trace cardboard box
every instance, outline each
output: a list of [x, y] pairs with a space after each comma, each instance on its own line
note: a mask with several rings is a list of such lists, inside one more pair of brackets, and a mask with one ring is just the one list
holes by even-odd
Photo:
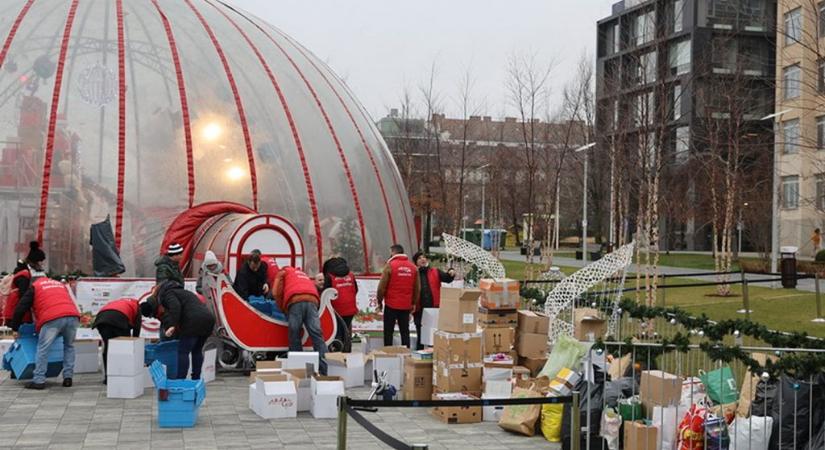
[[654, 426], [647, 426], [642, 422], [634, 422], [626, 421], [624, 424], [624, 450], [649, 450], [657, 448], [658, 436], [658, 429]]
[[7, 352], [14, 342], [14, 338], [3, 338], [5, 339], [0, 339], [0, 360], [2, 360], [3, 355]]
[[520, 300], [519, 282], [516, 280], [505, 278], [499, 279], [483, 279], [479, 280], [479, 288], [481, 292], [480, 299], [480, 305], [489, 310], [514, 309], [519, 306]]
[[483, 353], [486, 355], [498, 353], [509, 353], [512, 349], [515, 342], [515, 329], [510, 327], [498, 327], [494, 328], [486, 328], [482, 331], [483, 343]]
[[[440, 420], [449, 424], [467, 424], [480, 423], [482, 420], [482, 409], [479, 405], [478, 407], [436, 407], [431, 410], [432, 414]], [[433, 395], [434, 400], [460, 400], [477, 399], [478, 397], [466, 394], [458, 393], [442, 393]]]
[[344, 381], [347, 388], [360, 386], [364, 386], [365, 356], [361, 353], [326, 353], [325, 358], [327, 362], [328, 370], [328, 375], [341, 377]]
[[433, 386], [442, 392], [481, 392], [483, 366], [482, 349], [482, 339], [480, 333], [450, 333], [439, 331], [435, 333]]
[[379, 375], [383, 371], [387, 371], [387, 379], [388, 383], [394, 386], [400, 393], [404, 380], [404, 359], [411, 357], [411, 351], [407, 347], [392, 346], [387, 347], [382, 347], [372, 353], [369, 357], [372, 363], [372, 370], [378, 371]]
[[100, 371], [100, 340], [96, 339], [82, 339], [78, 340], [75, 340], [75, 360], [74, 373], [96, 373]]
[[493, 361], [490, 357], [486, 357], [484, 361], [483, 374], [483, 381], [486, 382], [493, 380], [505, 380], [511, 383], [513, 376], [513, 372], [514, 362], [511, 358], [503, 361]]
[[518, 320], [518, 329], [520, 333], [531, 333], [548, 335], [550, 327], [550, 318], [544, 314], [526, 310], [519, 310], [517, 314]]
[[[503, 413], [504, 406], [482, 406], [482, 418], [484, 422], [499, 422]], [[484, 394], [483, 393], [482, 398], [483, 399], [491, 398]]]
[[448, 288], [442, 288], [440, 311], [438, 315], [438, 330], [455, 333], [472, 332], [476, 332], [476, 317], [478, 306], [478, 299], [481, 292], [477, 289], [470, 289]]
[[598, 310], [591, 308], [578, 308], [574, 310], [574, 337], [581, 341], [592, 342], [599, 338], [604, 337], [607, 332], [607, 322]]
[[573, 390], [578, 382], [582, 379], [579, 373], [567, 368], [562, 368], [558, 373], [554, 379], [550, 381], [549, 389], [559, 396], [566, 396], [571, 395]]
[[283, 361], [276, 360], [274, 361], [257, 361], [255, 364], [255, 371], [251, 372], [249, 378], [250, 384], [254, 384], [257, 376], [262, 375], [272, 375], [282, 373]]
[[253, 411], [259, 416], [265, 419], [271, 419], [297, 417], [297, 388], [295, 382], [289, 379], [288, 374], [275, 374], [273, 375], [261, 375], [256, 378], [255, 389], [250, 390], [254, 398], [251, 402], [253, 406]]
[[257, 390], [256, 389], [256, 383], [252, 382], [254, 383], [249, 384], [248, 393], [249, 398], [248, 399], [248, 406], [250, 410], [255, 411], [256, 403], [257, 402], [256, 395]]
[[678, 405], [680, 401], [683, 381], [682, 377], [658, 370], [653, 371], [642, 371], [639, 393], [646, 414], [652, 414], [653, 406], [671, 406]]
[[511, 380], [489, 380], [485, 382], [483, 393], [490, 398], [509, 398], [512, 393], [513, 384]]
[[513, 309], [507, 310], [490, 310], [483, 307], [479, 307], [478, 314], [478, 326], [483, 329], [487, 328], [506, 327], [516, 327], [518, 324], [518, 317], [517, 310]]
[[318, 372], [320, 356], [318, 352], [293, 352], [288, 352], [285, 367], [289, 369], [304, 369], [308, 363], [312, 364], [314, 373]]
[[344, 381], [340, 377], [322, 376], [313, 376], [311, 380], [311, 405], [310, 412], [314, 418], [336, 418], [338, 413], [337, 400], [339, 396], [345, 395]]
[[306, 369], [283, 369], [283, 372], [289, 375], [291, 380], [296, 383], [298, 401], [297, 399], [297, 411], [300, 412], [310, 411], [312, 403], [311, 394], [311, 381], [309, 376], [308, 378]]
[[421, 331], [422, 336], [418, 337], [422, 345], [432, 346], [434, 341], [433, 337], [434, 333], [438, 328], [439, 312], [439, 308], [424, 308], [422, 312]]
[[433, 386], [433, 360], [415, 360], [407, 357], [405, 364], [404, 370], [405, 378], [403, 391], [405, 400], [428, 400], [432, 398]]
[[516, 351], [520, 357], [536, 359], [541, 359], [546, 358], [549, 345], [548, 342], [548, 337], [546, 334], [524, 333], [519, 333], [516, 345]]
[[531, 370], [526, 367], [522, 365], [514, 366], [513, 371], [513, 375], [514, 379], [519, 380], [526, 380], [531, 378]]
[[107, 392], [107, 398], [128, 399], [132, 399], [137, 398], [143, 395], [145, 386], [144, 374], [142, 372], [137, 375], [131, 376], [108, 375], [107, 380], [106, 388]]
[[546, 364], [547, 358], [533, 358], [519, 357], [519, 364], [527, 369], [529, 377], [533, 377], [537, 376], [539, 372], [543, 369], [545, 364]]
[[[216, 377], [217, 353], [217, 348], [212, 348], [204, 352], [204, 359], [201, 368], [201, 379], [204, 383], [208, 383], [214, 381]], [[192, 370], [191, 354], [190, 357], [190, 364], [188, 374], [187, 376], [191, 378]]]
[[[143, 376], [145, 344], [143, 338], [123, 337], [117, 337], [109, 340], [107, 368], [109, 379], [113, 376], [128, 377]], [[140, 384], [142, 389], [143, 383]]]

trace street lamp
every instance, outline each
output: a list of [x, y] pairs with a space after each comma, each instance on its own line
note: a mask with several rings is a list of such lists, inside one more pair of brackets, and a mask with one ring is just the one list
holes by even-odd
[[[482, 181], [481, 204], [481, 246], [483, 249], [486, 222], [485, 221], [485, 194], [486, 174], [482, 172]], [[486, 164], [476, 169], [480, 171], [489, 167], [492, 164]], [[491, 240], [491, 251], [492, 249], [492, 238]]]
[[772, 193], [772, 216], [771, 220], [772, 224], [771, 231], [771, 273], [777, 273], [777, 261], [779, 246], [779, 223], [778, 219], [779, 211], [779, 148], [777, 134], [779, 127], [779, 123], [783, 115], [792, 111], [792, 109], [787, 109], [782, 111], [767, 115], [759, 120], [773, 120], [774, 144], [773, 156]]
[[744, 224], [742, 217], [742, 208], [748, 207], [749, 203], [744, 201], [743, 206], [744, 207], [739, 209], [739, 217], [737, 225], [738, 237], [737, 259], [741, 258], [742, 246], [742, 235]]
[[[587, 262], [587, 200], [588, 176], [588, 157], [587, 153], [584, 153], [584, 165], [582, 205], [582, 261]], [[588, 150], [597, 144], [593, 142], [573, 150], [577, 153]]]

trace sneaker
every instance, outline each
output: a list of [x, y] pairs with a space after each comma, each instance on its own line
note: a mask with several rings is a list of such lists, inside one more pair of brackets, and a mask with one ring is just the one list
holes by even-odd
[[23, 386], [27, 389], [40, 390], [44, 390], [46, 386], [46, 384], [44, 383], [40, 383], [30, 382]]
[[63, 381], [62, 386], [65, 387], [72, 387], [73, 383], [72, 378], [64, 378]]

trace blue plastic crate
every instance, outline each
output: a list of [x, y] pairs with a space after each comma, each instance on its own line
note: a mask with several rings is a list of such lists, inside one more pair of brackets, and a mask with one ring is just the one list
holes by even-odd
[[187, 428], [194, 427], [197, 422], [199, 409], [206, 396], [206, 389], [203, 380], [169, 380], [165, 374], [159, 361], [154, 361], [150, 367], [150, 371], [158, 393], [158, 420], [160, 428]]
[[[25, 380], [32, 379], [35, 366], [38, 337], [33, 324], [22, 324], [18, 331], [19, 336], [12, 345], [3, 357], [3, 367], [12, 371], [18, 380]], [[47, 377], [56, 377], [62, 372], [63, 366], [63, 341], [62, 337], [57, 337], [49, 349], [48, 356]]]
[[270, 317], [283, 321], [287, 320], [286, 316], [278, 307], [277, 303], [273, 301], [264, 299], [263, 297], [254, 296], [250, 296], [248, 302], [253, 308]]
[[144, 362], [146, 366], [150, 365], [157, 360], [167, 367], [167, 375], [170, 379], [177, 375], [177, 366], [178, 340], [170, 340], [168, 341], [162, 341], [158, 343], [145, 345]]

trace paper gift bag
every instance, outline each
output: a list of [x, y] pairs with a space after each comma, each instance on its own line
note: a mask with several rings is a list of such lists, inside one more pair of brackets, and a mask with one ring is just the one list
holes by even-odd
[[[519, 405], [505, 406], [499, 424], [501, 428], [528, 436], [533, 436], [535, 433], [536, 424], [541, 414], [541, 405]], [[535, 398], [542, 397], [541, 394], [531, 389], [527, 389], [516, 387], [513, 391], [511, 398]]]

